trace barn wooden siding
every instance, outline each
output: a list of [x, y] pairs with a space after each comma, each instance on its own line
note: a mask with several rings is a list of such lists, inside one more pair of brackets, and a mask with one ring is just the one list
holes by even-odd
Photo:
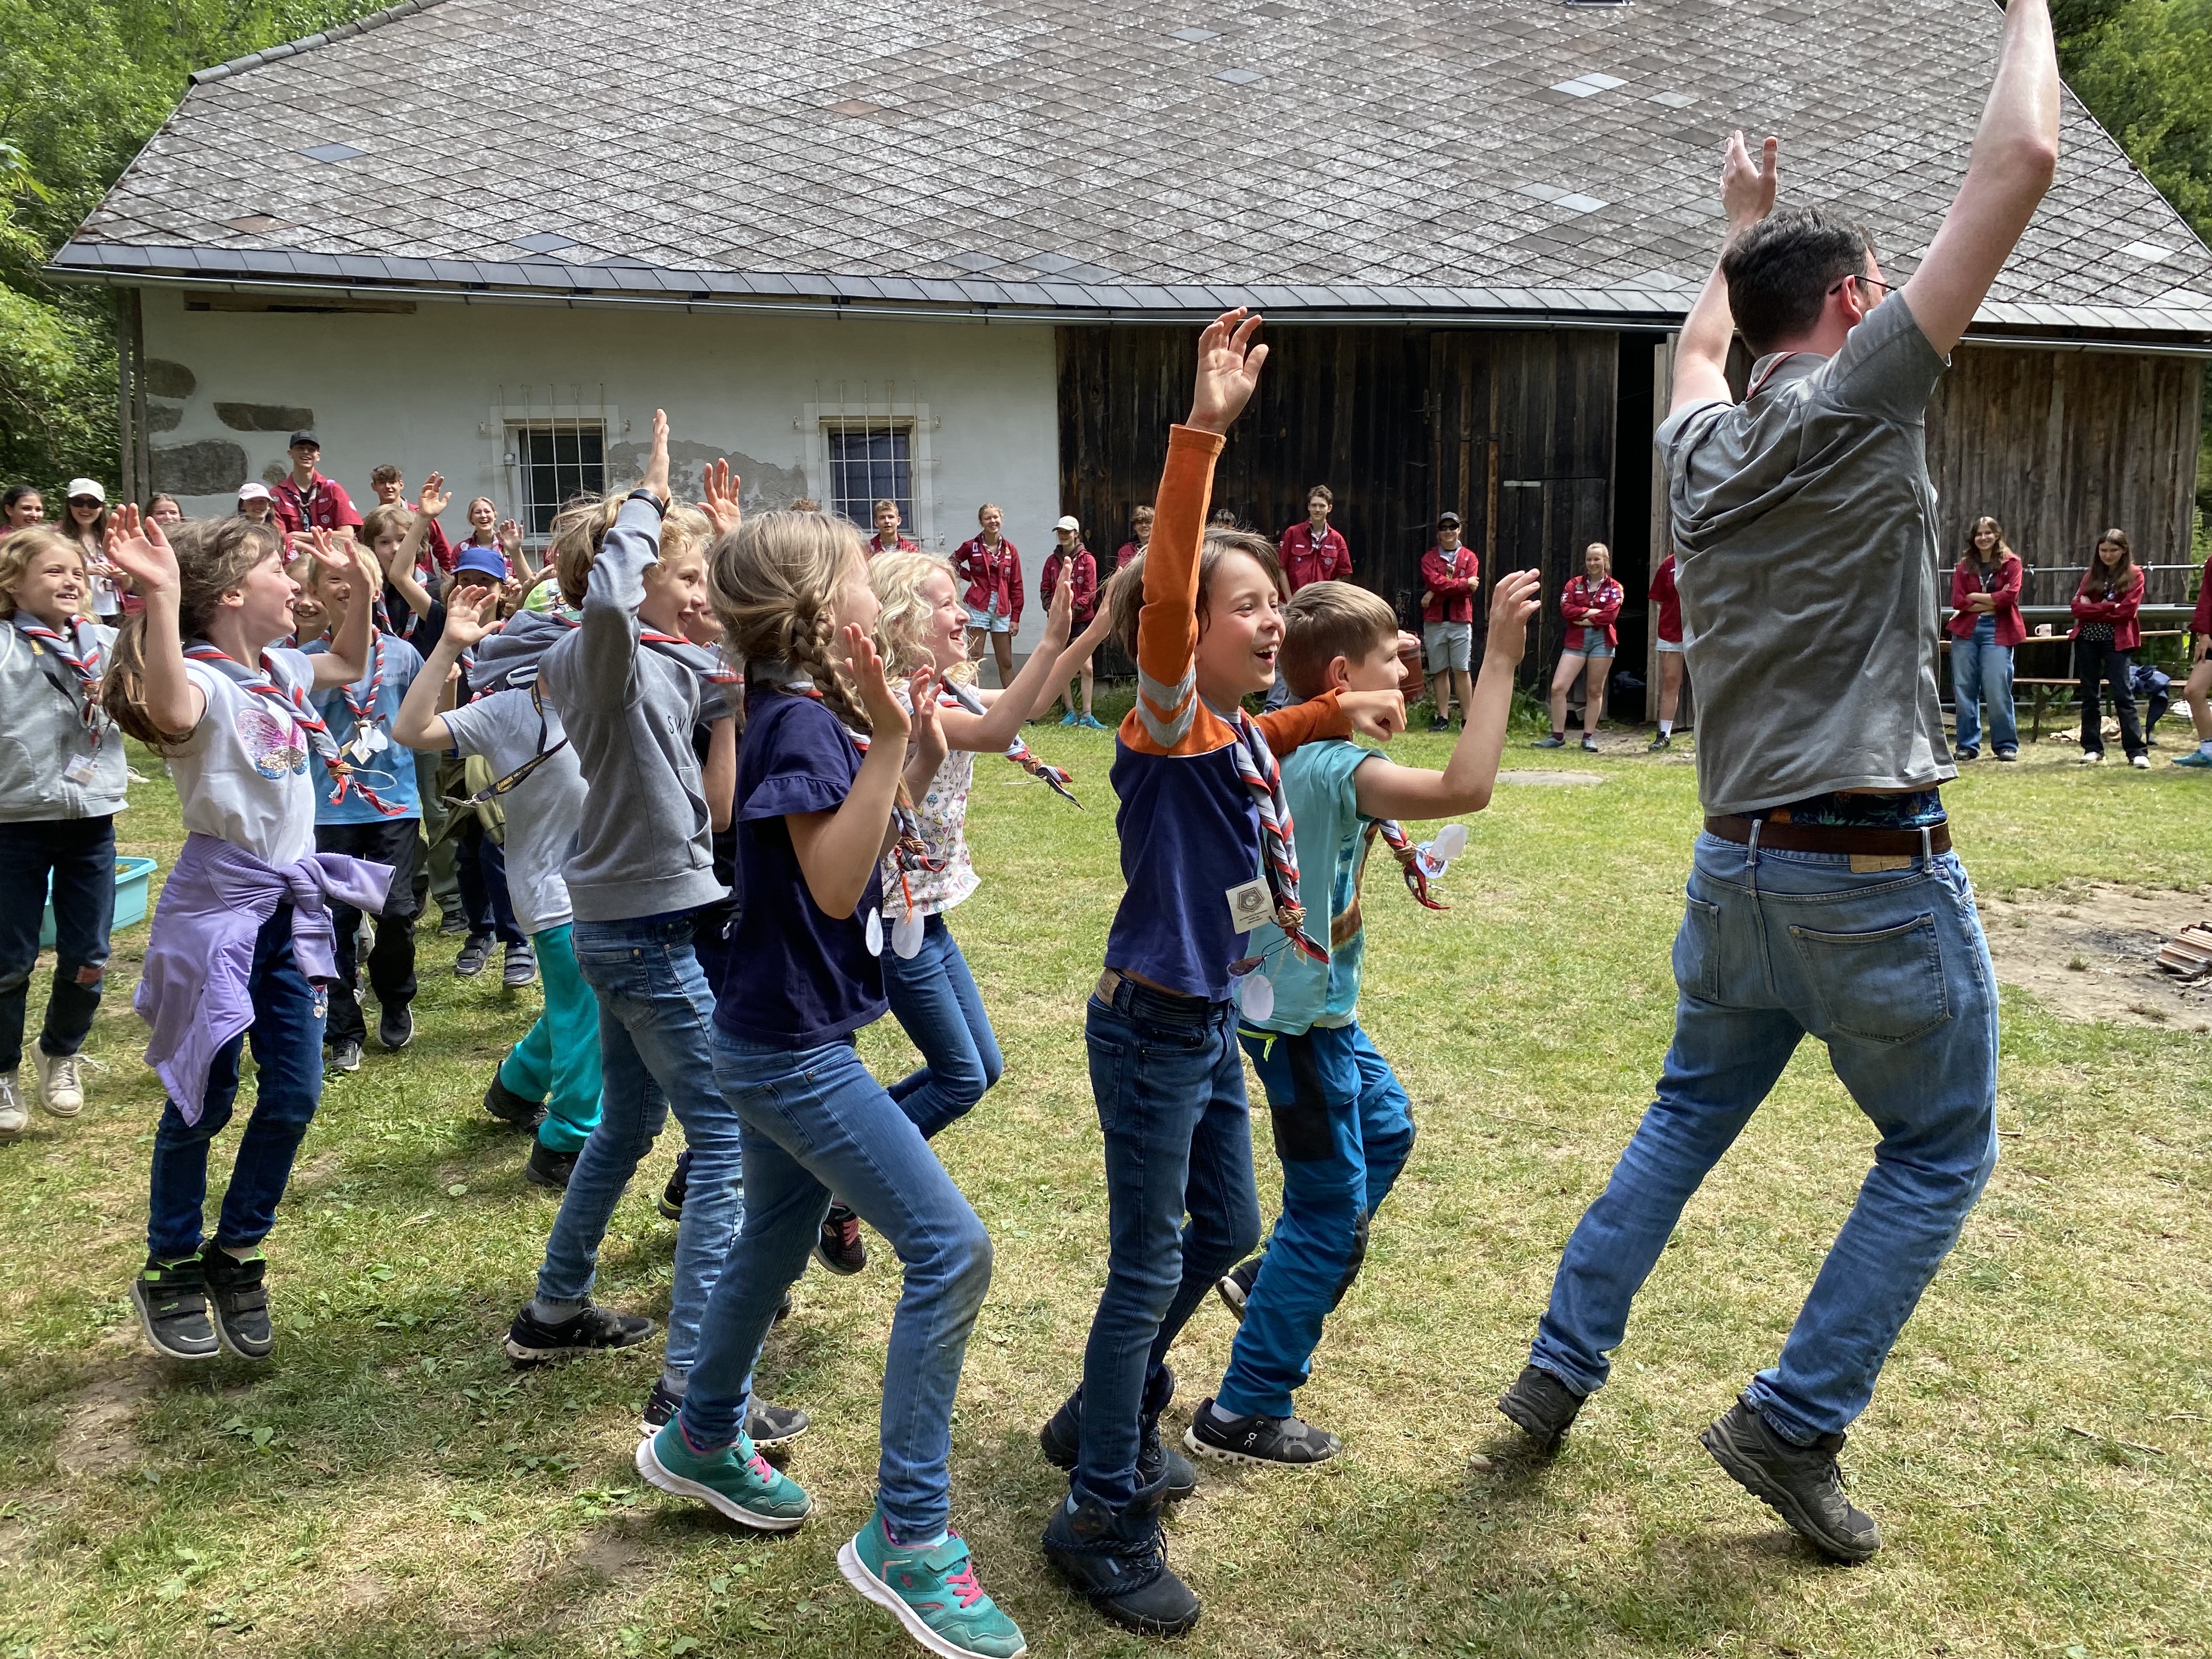
[[[1966, 346], [1959, 348], [1929, 410], [1929, 468], [1939, 497], [1940, 552], [1946, 570], [1960, 556], [1972, 519], [1987, 513], [2003, 524], [2008, 543], [2037, 573], [2026, 598], [2032, 604], [2067, 603], [2102, 531], [2115, 525], [2128, 531], [2138, 564], [2190, 566], [2204, 369], [2201, 359]], [[2189, 571], [2176, 568], [2151, 574], [2150, 603], [2179, 604], [2189, 598]]]
[[[1326, 482], [1335, 494], [1334, 523], [1347, 538], [1358, 580], [1393, 603], [1405, 625], [1419, 628], [1419, 562], [1442, 511], [1458, 510], [1468, 544], [1486, 550], [1486, 572], [1539, 565], [1553, 600], [1589, 540], [1613, 541], [1617, 368], [1621, 337], [1608, 331], [1289, 326], [1267, 330], [1270, 354], [1254, 404], [1234, 429], [1216, 474], [1214, 501], [1272, 538], [1304, 516], [1306, 489]], [[1127, 538], [1130, 512], [1154, 497], [1169, 425], [1188, 414], [1197, 331], [1194, 327], [1063, 327], [1058, 333], [1061, 495], [1103, 560]], [[1561, 630], [1555, 604], [1548, 604], [1529, 659], [1532, 672], [1556, 654]], [[1632, 568], [1621, 572], [1640, 605], [1642, 583]], [[1640, 481], [1634, 523], [1643, 522]]]

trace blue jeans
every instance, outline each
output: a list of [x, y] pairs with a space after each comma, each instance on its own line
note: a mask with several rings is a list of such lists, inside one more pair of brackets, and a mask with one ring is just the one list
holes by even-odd
[[1846, 1427], [1865, 1408], [1889, 1349], [1958, 1234], [1994, 1166], [1998, 1009], [1993, 973], [1964, 867], [1948, 853], [1899, 870], [1854, 874], [1843, 855], [1751, 850], [1708, 835], [1698, 837], [1673, 963], [1679, 990], [1676, 1031], [1652, 1103], [1601, 1194], [1570, 1237], [1530, 1359], [1583, 1392], [1601, 1387], [1624, 1334], [1630, 1303], [1669, 1239], [1685, 1203], [1743, 1128], [1807, 1033], [1826, 1043], [1836, 1073], [1880, 1133], [1874, 1164], [1774, 1366], [1755, 1376], [1747, 1396], [1782, 1437], [1801, 1444]]
[[231, 1120], [240, 1082], [241, 1052], [250, 1039], [257, 1067], [257, 1100], [238, 1147], [216, 1236], [219, 1244], [242, 1247], [258, 1243], [270, 1231], [301, 1141], [317, 1109], [323, 1084], [324, 997], [298, 969], [291, 938], [292, 907], [281, 903], [257, 935], [249, 982], [252, 1024], [218, 1050], [210, 1065], [203, 1113], [197, 1124], [187, 1125], [174, 1101], [166, 1102], [156, 1127], [150, 1176], [149, 1254], [155, 1261], [174, 1261], [194, 1255], [201, 1247], [210, 1142]]
[[36, 967], [49, 878], [56, 922], [56, 967], [48, 997], [40, 1043], [49, 1056], [73, 1055], [82, 1047], [101, 1000], [115, 894], [115, 854], [112, 817], [0, 823], [0, 1073], [15, 1073], [21, 1064], [29, 981]]
[[1260, 1225], [1251, 1158], [1249, 1106], [1230, 1004], [1165, 995], [1121, 979], [1109, 1004], [1094, 994], [1087, 1005], [1085, 1033], [1091, 1082], [1103, 1134], [1109, 1230], [1107, 1281], [1085, 1349], [1081, 1443], [1074, 1486], [1112, 1510], [1126, 1506], [1135, 1494], [1142, 1401], [1170, 1345], [1214, 1281], [1255, 1248]]
[[706, 1336], [680, 1413], [684, 1434], [696, 1449], [734, 1443], [749, 1401], [751, 1372], [785, 1289], [803, 1273], [833, 1191], [891, 1243], [903, 1266], [903, 1287], [890, 1326], [881, 1411], [878, 1500], [896, 1535], [927, 1538], [945, 1529], [949, 1516], [950, 1420], [969, 1337], [990, 1282], [993, 1249], [982, 1224], [914, 1124], [863, 1065], [848, 1041], [803, 1050], [747, 1042], [717, 1028], [714, 1034], [716, 1076], [742, 1123], [748, 1189], [744, 1217], [709, 1306]]
[[1003, 1073], [1003, 1060], [979, 993], [959, 947], [940, 914], [926, 917], [922, 945], [912, 960], [902, 960], [891, 951], [882, 957], [886, 997], [898, 1022], [923, 1058], [923, 1065], [894, 1085], [888, 1092], [927, 1139], [971, 1109]]
[[1231, 1361], [1216, 1396], [1221, 1409], [1234, 1415], [1291, 1416], [1292, 1392], [1306, 1380], [1326, 1316], [1341, 1298], [1364, 1257], [1370, 1222], [1409, 1158], [1416, 1137], [1408, 1100], [1387, 1061], [1356, 1024], [1340, 1028], [1316, 1028], [1296, 1036], [1246, 1030], [1238, 1034], [1269, 1102], [1274, 1145], [1283, 1171], [1283, 1206], [1233, 1342]]
[[502, 945], [517, 946], [527, 942], [514, 916], [506, 881], [503, 847], [473, 823], [457, 835], [455, 864], [460, 900], [471, 938], [495, 936]]
[[673, 1110], [693, 1155], [685, 1202], [678, 1226], [665, 1363], [670, 1373], [681, 1376], [696, 1359], [702, 1319], [743, 1208], [738, 1122], [715, 1083], [708, 1039], [714, 1003], [694, 956], [689, 912], [612, 921], [574, 921], [570, 938], [579, 970], [598, 997], [601, 1111], [571, 1173], [538, 1277], [537, 1295], [550, 1301], [574, 1301], [587, 1296], [595, 1278], [597, 1250], [626, 1185]]
[[1984, 616], [1978, 620], [1972, 636], [1951, 640], [1951, 664], [1954, 684], [1957, 748], [1978, 751], [1981, 746], [1980, 706], [1984, 696], [1990, 702], [1990, 738], [1995, 750], [2015, 750], [2018, 742], [2013, 695], [2013, 648], [1995, 643], [1995, 617]]

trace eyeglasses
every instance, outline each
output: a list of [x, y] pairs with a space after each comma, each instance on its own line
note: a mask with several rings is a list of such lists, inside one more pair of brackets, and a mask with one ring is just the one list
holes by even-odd
[[1887, 292], [1894, 291], [1901, 285], [1887, 283], [1864, 275], [1843, 277], [1825, 292], [1826, 295], [1832, 296], [1839, 291], [1846, 283], [1856, 282], [1875, 287]]

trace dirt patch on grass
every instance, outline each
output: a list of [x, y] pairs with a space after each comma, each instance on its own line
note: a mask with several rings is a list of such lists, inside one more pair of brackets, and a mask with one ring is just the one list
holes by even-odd
[[642, 1524], [614, 1523], [593, 1534], [577, 1553], [575, 1564], [609, 1580], [617, 1580], [651, 1566], [661, 1555], [645, 1537]]
[[1982, 901], [1985, 932], [1999, 981], [2030, 992], [2064, 1019], [2212, 1032], [2212, 980], [2185, 985], [2154, 967], [2160, 948], [2187, 923], [2212, 920], [2212, 891], [2160, 891], [2097, 884], [2077, 890]]
[[140, 1449], [134, 1433], [138, 1409], [158, 1385], [161, 1367], [155, 1357], [137, 1350], [135, 1341], [129, 1345], [110, 1344], [105, 1369], [68, 1401], [54, 1450], [56, 1467], [63, 1474], [98, 1478], [130, 1468], [140, 1459]]
[[1499, 784], [1548, 787], [1575, 787], [1602, 784], [1606, 780], [1602, 775], [1583, 771], [1532, 769], [1501, 770], [1497, 777]]

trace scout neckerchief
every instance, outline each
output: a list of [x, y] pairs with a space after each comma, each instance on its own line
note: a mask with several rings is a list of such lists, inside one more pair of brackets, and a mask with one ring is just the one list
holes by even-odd
[[[1042, 762], [1017, 733], [1003, 751], [1004, 758], [1048, 784], [1055, 793], [1082, 808], [1080, 803], [1067, 787], [1072, 781], [1072, 773]], [[946, 706], [956, 707], [980, 718], [988, 714], [988, 708], [972, 688], [939, 675], [939, 683], [943, 693], [942, 702]]]
[[35, 621], [20, 610], [12, 617], [16, 630], [51, 654], [70, 671], [76, 678], [80, 716], [88, 732], [98, 735], [105, 718], [98, 702], [97, 689], [102, 668], [103, 651], [93, 625], [82, 617], [71, 619], [70, 639]]
[[261, 656], [259, 676], [210, 643], [200, 642], [186, 646], [184, 655], [214, 667], [248, 695], [274, 700], [284, 715], [306, 734], [336, 787], [328, 799], [332, 805], [342, 804], [349, 792], [357, 794], [383, 817], [398, 817], [404, 809], [385, 803], [370, 787], [358, 781], [351, 766], [338, 750], [325, 724], [314, 712], [300, 689], [278, 685], [273, 663], [265, 653]]
[[372, 667], [361, 684], [366, 687], [366, 696], [357, 696], [353, 684], [342, 687], [343, 700], [356, 726], [353, 740], [346, 748], [355, 763], [365, 763], [370, 755], [389, 746], [389, 737], [382, 732], [376, 711], [385, 675], [386, 659], [384, 636], [380, 631], [373, 635]]
[[[1424, 849], [1415, 847], [1397, 821], [1385, 819], [1372, 822], [1367, 833], [1370, 838], [1378, 835], [1399, 863], [1407, 890], [1419, 904], [1432, 910], [1445, 910], [1450, 907], [1431, 896], [1428, 884], [1431, 872], [1423, 856]], [[1435, 873], [1442, 874], [1440, 863]]]
[[[1299, 900], [1293, 819], [1284, 794], [1279, 766], [1257, 723], [1240, 707], [1235, 713], [1235, 740], [1231, 749], [1240, 778], [1254, 797], [1261, 828], [1263, 872], [1273, 903], [1273, 919], [1295, 950], [1318, 963], [1328, 964], [1329, 953], [1306, 936], [1303, 926], [1306, 913]], [[1261, 959], [1255, 957], [1231, 965], [1232, 974], [1249, 974]]]

